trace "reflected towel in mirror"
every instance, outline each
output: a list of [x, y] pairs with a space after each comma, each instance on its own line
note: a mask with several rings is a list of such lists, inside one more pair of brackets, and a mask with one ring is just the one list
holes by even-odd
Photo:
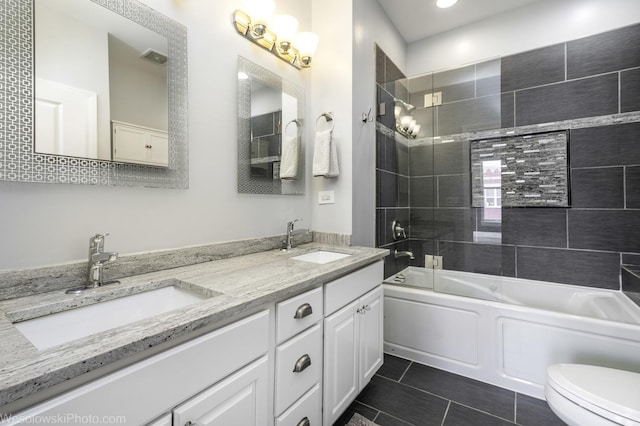
[[332, 137], [332, 130], [325, 130], [316, 132], [314, 143], [314, 152], [312, 169], [313, 173], [313, 176], [332, 177], [337, 177], [339, 173], [337, 154], [337, 148], [335, 142]]
[[293, 137], [284, 137], [282, 144], [282, 153], [280, 169], [280, 179], [288, 179], [292, 180], [297, 179], [298, 171], [300, 138], [297, 136]]

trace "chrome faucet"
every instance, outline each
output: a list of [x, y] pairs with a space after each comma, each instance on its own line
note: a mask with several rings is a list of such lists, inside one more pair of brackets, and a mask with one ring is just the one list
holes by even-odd
[[402, 257], [409, 257], [410, 260], [414, 260], [415, 258], [413, 253], [411, 252], [413, 251], [398, 251], [396, 248], [394, 251], [394, 256], [396, 259]]
[[119, 281], [114, 281], [104, 282], [103, 273], [103, 267], [106, 263], [115, 261], [118, 257], [118, 252], [104, 252], [104, 242], [106, 235], [101, 234], [97, 234], [89, 239], [89, 244], [87, 279], [85, 286], [75, 287], [67, 290], [66, 293], [79, 293], [85, 290], [99, 287], [108, 284], [116, 283]]
[[292, 243], [293, 237], [296, 233], [300, 233], [298, 232], [294, 233], [294, 226], [295, 222], [303, 220], [301, 219], [295, 219], [292, 221], [288, 222], [287, 227], [286, 240], [284, 241], [285, 245], [285, 246], [284, 250], [288, 251], [292, 249], [293, 248]]

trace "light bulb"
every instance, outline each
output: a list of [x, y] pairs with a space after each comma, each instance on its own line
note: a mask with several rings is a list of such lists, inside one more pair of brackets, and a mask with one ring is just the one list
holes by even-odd
[[307, 32], [302, 32], [297, 34], [295, 43], [300, 53], [301, 61], [303, 67], [309, 67], [311, 63], [311, 59], [314, 54], [318, 44], [318, 37], [315, 33]]
[[457, 3], [458, 0], [437, 0], [436, 3], [436, 5], [440, 8], [447, 8], [452, 6]]
[[407, 116], [402, 116], [400, 119], [401, 127], [406, 131], [409, 127], [410, 124], [413, 119], [413, 117], [409, 115], [405, 115]]
[[279, 15], [274, 18], [273, 23], [271, 28], [276, 35], [278, 42], [278, 46], [282, 52], [286, 53], [290, 48], [298, 26], [298, 21], [295, 17], [288, 15]]
[[275, 9], [275, 0], [245, 0], [248, 12], [252, 20], [252, 26], [254, 33], [260, 36], [263, 35]]

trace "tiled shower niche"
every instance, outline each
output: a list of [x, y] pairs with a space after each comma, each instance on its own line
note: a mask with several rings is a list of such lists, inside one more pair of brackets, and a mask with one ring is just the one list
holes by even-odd
[[[377, 245], [393, 250], [412, 250], [416, 259], [386, 257], [385, 275], [390, 276], [409, 265], [424, 266], [424, 254], [443, 255], [444, 269], [449, 269], [611, 289], [622, 288], [632, 294], [638, 287], [628, 274], [621, 274], [621, 265], [633, 265], [625, 269], [636, 271], [640, 264], [640, 130], [640, 104], [636, 95], [640, 89], [640, 55], [634, 53], [640, 43], [640, 24], [590, 37], [450, 70], [406, 78], [381, 49], [377, 49], [377, 81], [378, 103], [384, 103], [385, 114], [377, 118]], [[502, 184], [494, 197], [473, 198], [471, 145], [476, 141], [554, 132], [567, 135], [566, 172], [568, 198], [558, 207], [531, 207], [507, 201]], [[400, 98], [416, 108], [410, 113], [422, 126], [416, 139], [407, 138], [394, 131], [393, 99]], [[393, 220], [399, 220], [406, 229], [408, 238], [395, 242], [390, 231]], [[442, 106], [424, 106], [425, 94], [441, 92]]]

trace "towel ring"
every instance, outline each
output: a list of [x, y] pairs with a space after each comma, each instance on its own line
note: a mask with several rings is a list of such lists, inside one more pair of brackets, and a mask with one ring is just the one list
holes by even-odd
[[324, 117], [327, 123], [331, 122], [331, 126], [330, 131], [334, 131], [333, 130], [335, 126], [335, 121], [333, 117], [332, 113], [322, 113], [316, 120], [315, 125], [315, 129], [317, 133], [319, 131], [318, 126], [318, 124], [321, 118]]
[[300, 136], [301, 135], [302, 123], [299, 119], [292, 119], [286, 124], [284, 132], [286, 136], [286, 132], [287, 133], [289, 127], [292, 123], [296, 125], [296, 136]]

